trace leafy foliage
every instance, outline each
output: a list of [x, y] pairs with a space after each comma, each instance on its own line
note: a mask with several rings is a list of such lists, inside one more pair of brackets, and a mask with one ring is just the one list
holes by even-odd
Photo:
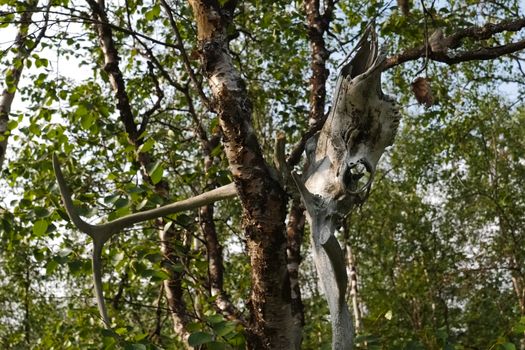
[[[145, 126], [138, 147], [130, 140], [121, 121], [88, 5], [65, 0], [51, 2], [52, 13], [47, 37], [27, 60], [9, 123], [10, 137], [8, 159], [1, 172], [0, 243], [0, 344], [3, 349], [181, 349], [184, 339], [174, 330], [163, 292], [163, 283], [177, 272], [190, 321], [188, 344], [201, 349], [245, 349], [248, 335], [244, 326], [220, 313], [216, 306], [217, 295], [211, 292], [207, 251], [198, 210], [169, 216], [162, 230], [175, 230], [177, 239], [170, 243], [177, 261], [166, 269], [155, 223], [139, 224], [114, 238], [104, 252], [104, 289], [114, 324], [112, 330], [103, 330], [92, 297], [90, 240], [76, 231], [63, 209], [51, 166], [51, 154], [60, 153], [78, 212], [90, 221], [110, 220], [192, 196], [231, 180], [221, 145], [203, 146], [199, 128], [210, 138], [218, 134], [218, 120], [198, 91], [203, 80], [196, 51], [196, 30], [189, 5], [182, 1], [171, 1], [183, 45], [178, 44], [162, 1], [128, 0], [125, 7], [109, 3], [108, 12], [120, 58], [120, 64], [136, 123]], [[368, 201], [348, 218], [348, 244], [356, 256], [363, 326], [355, 342], [358, 349], [415, 349], [518, 348], [525, 331], [525, 231], [525, 168], [523, 135], [525, 123], [523, 59], [518, 55], [513, 60], [507, 58], [450, 66], [428, 62], [422, 71], [421, 60], [388, 70], [385, 85], [405, 105], [403, 124], [395, 146], [383, 160]], [[236, 10], [234, 24], [228, 31], [233, 59], [248, 87], [253, 109], [253, 125], [269, 163], [277, 130], [285, 130], [290, 148], [308, 128], [308, 86], [310, 54], [302, 1], [244, 1]], [[403, 15], [390, 1], [338, 1], [327, 39], [332, 81], [338, 65], [355, 42], [354, 37], [374, 18], [391, 54], [424, 43], [425, 32], [441, 27], [448, 34], [468, 25], [524, 16], [518, 2], [441, 1], [425, 13], [419, 4], [412, 4], [410, 16]], [[224, 256], [224, 289], [244, 317], [249, 316], [250, 262], [242, 232], [242, 210], [238, 202], [230, 201], [215, 204], [214, 221]], [[318, 288], [305, 237], [302, 249], [301, 280], [306, 323], [303, 329], [303, 349], [328, 349], [330, 344], [326, 305]], [[428, 79], [437, 104], [427, 109], [415, 105], [410, 85], [422, 73]], [[20, 1], [0, 1], [0, 30], [9, 33], [28, 4]], [[8, 68], [19, 65], [12, 47], [1, 46], [0, 61], [5, 89], [15, 91]], [[154, 160], [147, 170], [140, 166], [139, 152]], [[162, 197], [154, 185], [168, 183], [170, 192]], [[503, 33], [491, 42], [508, 43], [513, 34]], [[187, 64], [196, 75], [196, 82], [189, 76]], [[37, 30], [40, 13], [30, 28]], [[475, 49], [480, 43], [467, 43]]]

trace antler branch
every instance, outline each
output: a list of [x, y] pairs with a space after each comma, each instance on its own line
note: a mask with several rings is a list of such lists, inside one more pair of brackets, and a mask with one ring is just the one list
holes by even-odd
[[191, 198], [146, 211], [134, 213], [106, 223], [95, 225], [90, 224], [86, 222], [79, 216], [74, 207], [70, 192], [64, 177], [56, 154], [53, 154], [53, 165], [62, 198], [67, 214], [75, 226], [81, 231], [90, 236], [93, 240], [93, 249], [92, 262], [94, 285], [94, 290], [100, 314], [106, 326], [110, 328], [110, 323], [103, 296], [102, 281], [102, 270], [101, 255], [104, 244], [115, 234], [127, 227], [132, 226], [137, 223], [150, 220], [183, 211], [195, 209], [217, 201], [234, 197], [237, 194], [234, 182], [213, 190], [204, 193]]
[[71, 199], [71, 195], [65, 180], [56, 155], [53, 155], [53, 164], [55, 173], [65, 207], [68, 215], [71, 220], [79, 230], [87, 234], [94, 239], [96, 237], [105, 243], [111, 236], [125, 228], [141, 222], [150, 220], [183, 211], [195, 209], [208, 204], [233, 197], [237, 195], [236, 189], [234, 183], [229, 184], [193, 197], [160, 207], [128, 215], [106, 223], [94, 225], [88, 223], [81, 219], [74, 207]]

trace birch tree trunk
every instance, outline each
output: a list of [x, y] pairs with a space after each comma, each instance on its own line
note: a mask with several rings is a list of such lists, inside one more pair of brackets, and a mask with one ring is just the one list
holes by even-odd
[[354, 326], [356, 334], [359, 334], [361, 331], [361, 310], [359, 300], [357, 274], [357, 268], [356, 264], [351, 247], [348, 244], [346, 248], [347, 266], [347, 272], [349, 276], [349, 282], [348, 291], [352, 304]]
[[252, 126], [251, 104], [243, 81], [230, 56], [226, 29], [233, 18], [236, 1], [219, 2], [213, 1], [189, 0], [198, 28], [198, 47], [200, 58], [212, 92], [223, 135], [223, 141], [230, 168], [243, 208], [243, 223], [252, 270], [251, 274], [252, 288], [249, 306], [251, 317], [248, 333], [248, 348], [253, 349], [289, 350], [295, 348], [295, 340], [300, 338], [294, 332], [291, 304], [291, 294], [287, 267], [286, 246], [287, 242], [285, 221], [287, 197], [281, 186], [265, 162]]
[[38, 4], [38, 0], [31, 0], [27, 5], [26, 11], [22, 12], [19, 22], [20, 24], [15, 40], [14, 48], [16, 49], [16, 55], [11, 66], [7, 71], [5, 80], [7, 84], [0, 97], [0, 171], [2, 168], [6, 153], [9, 135], [10, 135], [9, 124], [9, 115], [11, 111], [12, 105], [25, 64], [25, 62], [33, 50], [38, 44], [45, 33], [47, 25], [47, 13], [46, 13], [42, 29], [39, 34], [29, 46], [28, 42], [29, 28], [32, 22], [32, 15]]

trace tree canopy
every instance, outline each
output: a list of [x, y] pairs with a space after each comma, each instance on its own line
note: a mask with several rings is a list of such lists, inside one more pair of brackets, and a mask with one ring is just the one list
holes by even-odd
[[[386, 58], [382, 67], [382, 89], [401, 105], [401, 119], [395, 142], [381, 157], [365, 202], [355, 204], [337, 229], [349, 278], [347, 301], [355, 330], [354, 349], [525, 349], [525, 107], [524, 4], [519, 1], [342, 1], [130, 0], [106, 3], [102, 0], [0, 0], [0, 75], [3, 84], [0, 107], [0, 346], [4, 349], [330, 349], [332, 344], [328, 309], [312, 258], [311, 229], [305, 222], [304, 208], [288, 170], [305, 172], [307, 141], [321, 129], [334, 105], [333, 92], [341, 67], [368, 28], [374, 28]], [[53, 167], [55, 155], [72, 196], [71, 206], [88, 225], [105, 223], [205, 194], [221, 192], [222, 197], [200, 202], [111, 232], [105, 245], [98, 245], [67, 215]], [[108, 314], [104, 324], [93, 297], [91, 251], [101, 249], [102, 287]]]

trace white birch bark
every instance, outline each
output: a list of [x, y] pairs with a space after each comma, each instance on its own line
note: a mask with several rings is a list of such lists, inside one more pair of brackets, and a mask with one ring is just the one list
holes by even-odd
[[28, 40], [28, 34], [33, 12], [37, 5], [38, 1], [31, 1], [28, 5], [26, 11], [22, 12], [19, 22], [20, 26], [15, 39], [14, 47], [16, 50], [16, 55], [11, 66], [7, 71], [6, 81], [8, 81], [8, 85], [2, 92], [0, 96], [0, 169], [2, 168], [6, 153], [9, 135], [10, 135], [9, 124], [9, 117], [17, 88], [25, 65], [25, 61], [29, 56], [34, 48], [43, 36], [47, 25], [47, 17], [46, 15], [44, 26], [40, 33], [31, 46], [27, 46]]

